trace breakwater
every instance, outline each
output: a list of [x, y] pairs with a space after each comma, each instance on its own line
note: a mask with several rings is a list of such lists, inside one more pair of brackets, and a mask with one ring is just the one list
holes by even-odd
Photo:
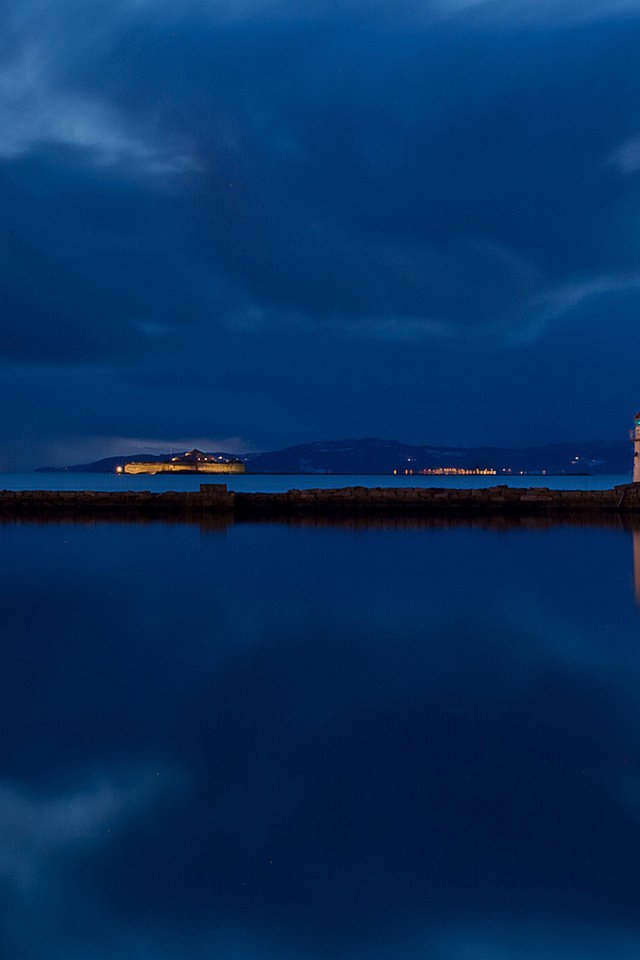
[[640, 484], [627, 484], [604, 490], [553, 490], [543, 487], [515, 488], [502, 485], [482, 489], [353, 487], [303, 490], [293, 489], [283, 493], [234, 493], [224, 484], [204, 484], [195, 492], [163, 492], [119, 491], [115, 492], [26, 490], [22, 491], [0, 490], [0, 516], [77, 516], [114, 518], [143, 516], [149, 519], [213, 516], [225, 516], [239, 520], [286, 519], [297, 517], [419, 516], [428, 517], [504, 516], [571, 517], [588, 519], [608, 516], [640, 514]]

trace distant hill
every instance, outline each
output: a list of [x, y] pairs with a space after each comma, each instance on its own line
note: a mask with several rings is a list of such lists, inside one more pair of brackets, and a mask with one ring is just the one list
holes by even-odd
[[631, 445], [626, 441], [570, 443], [528, 448], [506, 448], [488, 447], [466, 448], [421, 445], [417, 446], [377, 439], [325, 441], [291, 447], [283, 450], [244, 457], [249, 472], [373, 474], [386, 474], [411, 470], [415, 473], [423, 470], [451, 467], [463, 469], [493, 468], [500, 472], [505, 471], [535, 473], [623, 473], [631, 470]]
[[[430, 470], [451, 467], [462, 469], [495, 469], [500, 474], [510, 472], [570, 474], [583, 473], [616, 474], [629, 473], [631, 469], [631, 444], [627, 441], [562, 443], [538, 447], [516, 448], [483, 447], [467, 448], [404, 444], [400, 442], [368, 438], [338, 441], [322, 441], [299, 445], [276, 451], [244, 455], [215, 452], [216, 456], [240, 459], [246, 463], [248, 472], [254, 473], [383, 475], [397, 472]], [[109, 473], [130, 460], [160, 461], [169, 458], [169, 453], [154, 455], [145, 454], [110, 457], [90, 463], [57, 468], [40, 468], [41, 472], [86, 472]]]

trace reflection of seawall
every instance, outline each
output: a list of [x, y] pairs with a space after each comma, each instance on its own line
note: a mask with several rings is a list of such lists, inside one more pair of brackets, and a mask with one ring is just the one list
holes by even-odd
[[632, 530], [633, 546], [633, 561], [634, 589], [636, 603], [640, 606], [640, 530], [634, 529]]
[[241, 462], [208, 462], [186, 463], [176, 463], [170, 462], [135, 462], [125, 463], [124, 472], [130, 474], [184, 473], [225, 474], [240, 474], [245, 472], [245, 464]]

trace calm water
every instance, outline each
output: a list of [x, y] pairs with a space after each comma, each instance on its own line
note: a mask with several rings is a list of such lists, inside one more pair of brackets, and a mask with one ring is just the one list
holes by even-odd
[[184, 491], [197, 490], [202, 482], [224, 482], [230, 490], [246, 492], [281, 492], [289, 489], [328, 488], [360, 485], [370, 487], [381, 486], [479, 488], [503, 484], [518, 487], [543, 486], [555, 489], [606, 489], [618, 484], [630, 482], [630, 475], [600, 475], [579, 477], [541, 476], [486, 477], [482, 476], [452, 477], [329, 475], [262, 475], [218, 476], [184, 475], [128, 476], [111, 474], [41, 473], [0, 473], [0, 489], [93, 490], [143, 490], [160, 491], [171, 490]]
[[621, 529], [558, 527], [500, 531], [474, 526], [357, 528], [238, 524], [218, 530], [180, 524], [38, 524], [1, 524], [2, 694], [0, 701], [0, 953], [7, 960], [531, 960], [636, 960], [640, 941], [640, 612], [634, 603], [631, 534]]

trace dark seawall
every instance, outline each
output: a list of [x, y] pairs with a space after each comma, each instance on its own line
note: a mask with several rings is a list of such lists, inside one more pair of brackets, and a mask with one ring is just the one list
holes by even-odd
[[574, 491], [498, 486], [480, 489], [422, 488], [376, 488], [354, 487], [331, 489], [291, 490], [285, 493], [233, 493], [223, 484], [202, 484], [199, 492], [180, 492], [0, 491], [0, 517], [77, 517], [124, 519], [131, 516], [152, 519], [223, 517], [240, 520], [287, 519], [310, 517], [342, 518], [376, 516], [451, 518], [461, 517], [544, 517], [571, 518], [597, 521], [608, 516], [640, 514], [640, 485], [628, 484], [601, 491]]

